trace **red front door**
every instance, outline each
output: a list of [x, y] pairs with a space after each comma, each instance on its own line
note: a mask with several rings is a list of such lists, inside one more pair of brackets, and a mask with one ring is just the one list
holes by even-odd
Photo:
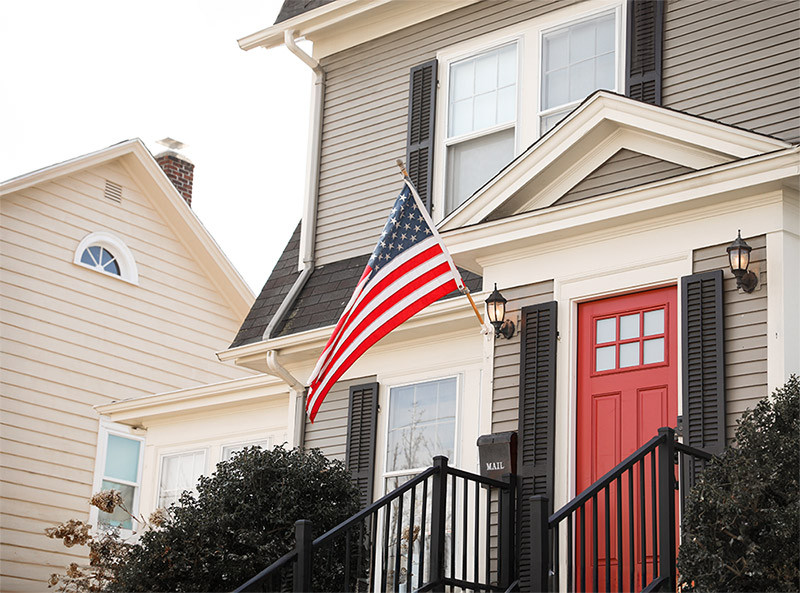
[[[580, 493], [654, 436], [659, 427], [677, 425], [677, 287], [668, 287], [585, 303], [579, 305], [576, 479], [576, 492]], [[629, 491], [628, 479], [623, 481], [621, 496], [622, 522], [627, 525], [632, 514], [633, 530], [626, 526], [622, 531], [623, 583], [618, 585], [618, 555], [616, 487], [611, 487], [607, 518], [605, 496], [599, 496], [597, 504], [598, 590], [605, 591], [606, 571], [610, 572], [611, 590], [627, 590], [631, 568], [638, 587], [642, 582], [642, 560], [644, 555], [647, 583], [652, 577], [652, 565], [650, 471], [644, 471], [645, 491], [641, 490], [639, 468], [635, 468]], [[593, 509], [589, 508], [586, 519], [587, 549], [586, 560], [577, 562], [576, 585], [581, 586], [580, 572], [585, 569], [586, 589], [592, 588], [594, 567], [592, 544]], [[642, 514], [644, 518], [646, 541], [642, 544]], [[634, 566], [630, 566], [630, 548], [634, 551]], [[645, 510], [639, 501], [645, 499]]]

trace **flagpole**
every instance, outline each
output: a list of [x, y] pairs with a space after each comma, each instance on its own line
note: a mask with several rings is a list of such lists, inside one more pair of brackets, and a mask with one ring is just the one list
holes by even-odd
[[[400, 169], [405, 180], [409, 187], [416, 202], [418, 208], [424, 217], [433, 234], [442, 245], [444, 244], [427, 210], [421, 200], [409, 176], [402, 160], [397, 159], [396, 164]], [[469, 289], [464, 283], [448, 251], [445, 248], [444, 252], [456, 279], [457, 286], [462, 293], [466, 295], [482, 328], [484, 325], [484, 321], [470, 293]]]

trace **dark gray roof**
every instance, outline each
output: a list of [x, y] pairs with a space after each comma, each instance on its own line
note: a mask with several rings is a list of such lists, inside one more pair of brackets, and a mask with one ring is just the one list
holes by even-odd
[[333, 2], [335, 0], [285, 0], [276, 19], [275, 24], [289, 19], [303, 13]]
[[[368, 262], [369, 253], [317, 267], [310, 276], [288, 313], [273, 333], [272, 337], [278, 337], [327, 326], [332, 326], [337, 322]], [[299, 224], [233, 342], [231, 348], [261, 341], [265, 330], [283, 299], [298, 276], [297, 265], [300, 228]], [[460, 270], [465, 283], [473, 293], [482, 289], [482, 277], [465, 270]], [[457, 290], [441, 298], [441, 300], [461, 295]]]
[[300, 246], [300, 234], [301, 226], [299, 222], [296, 228], [263, 288], [245, 319], [232, 343], [231, 348], [261, 341], [265, 329], [298, 276], [298, 262]]

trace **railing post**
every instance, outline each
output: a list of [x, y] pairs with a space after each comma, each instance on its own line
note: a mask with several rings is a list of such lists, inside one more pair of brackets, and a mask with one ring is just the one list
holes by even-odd
[[531, 525], [531, 581], [530, 585], [533, 591], [544, 592], [548, 590], [549, 559], [549, 540], [548, 515], [549, 499], [542, 495], [535, 495], [530, 498]]
[[675, 445], [675, 434], [673, 428], [663, 427], [658, 430], [659, 436], [665, 437], [658, 446], [658, 497], [659, 559], [659, 575], [669, 579], [667, 590], [672, 591], [676, 590], [676, 560], [677, 556], [676, 543], [675, 483], [674, 465]]
[[433, 475], [432, 492], [430, 562], [430, 582], [433, 586], [432, 591], [444, 592], [443, 580], [444, 576], [445, 547], [446, 511], [448, 465], [448, 459], [444, 456], [435, 456], [432, 463], [437, 472]]
[[[515, 509], [516, 475], [512, 474], [504, 474], [502, 480], [508, 483], [508, 488], [500, 490], [499, 494], [498, 549], [499, 564], [498, 569], [498, 585], [502, 588], [506, 588], [514, 581], [514, 567], [519, 563], [516, 562], [515, 537], [516, 514]], [[491, 512], [489, 507], [486, 512]]]
[[294, 592], [312, 592], [312, 569], [313, 549], [312, 522], [308, 520], [299, 520], [295, 522], [295, 533], [297, 554], [297, 562], [294, 574]]

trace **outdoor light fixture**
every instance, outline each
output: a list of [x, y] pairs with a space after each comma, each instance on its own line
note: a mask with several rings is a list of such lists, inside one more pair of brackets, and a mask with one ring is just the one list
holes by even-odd
[[507, 300], [501, 295], [497, 289], [496, 283], [493, 291], [485, 301], [488, 317], [495, 330], [495, 337], [503, 336], [507, 339], [511, 338], [514, 334], [515, 326], [513, 322], [505, 319], [506, 307]]
[[737, 287], [748, 293], [753, 292], [758, 282], [757, 275], [748, 269], [750, 261], [750, 254], [752, 249], [742, 238], [739, 230], [737, 237], [727, 248], [728, 257], [731, 270], [737, 281]]

